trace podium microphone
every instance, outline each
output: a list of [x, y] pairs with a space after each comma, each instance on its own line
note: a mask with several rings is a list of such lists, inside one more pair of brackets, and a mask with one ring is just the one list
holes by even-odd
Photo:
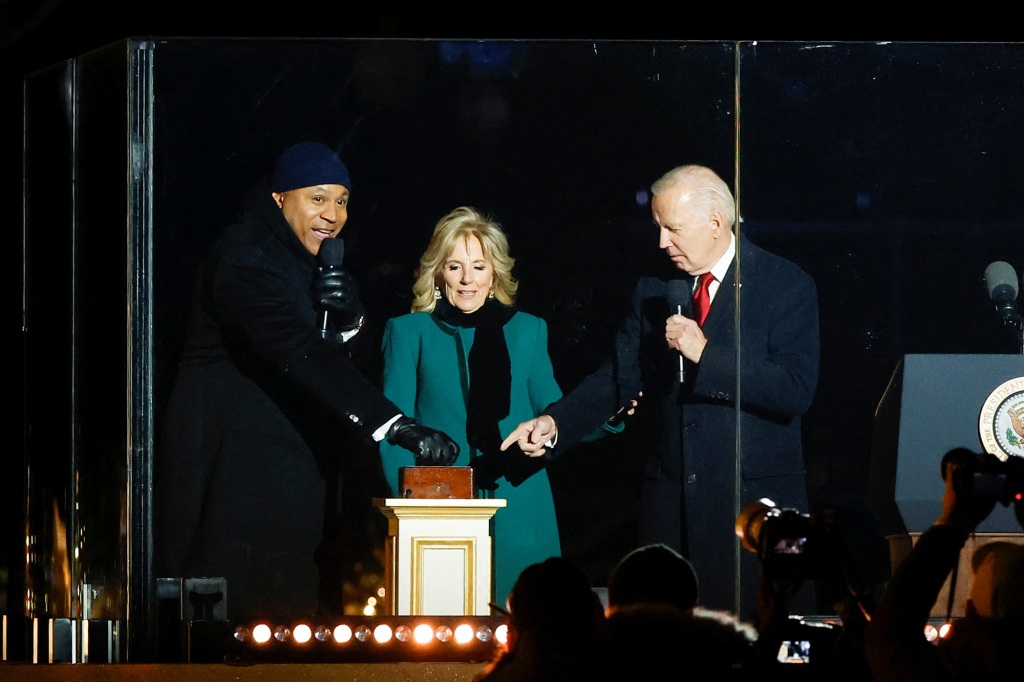
[[[682, 315], [684, 308], [690, 297], [686, 280], [674, 279], [667, 282], [666, 299], [674, 313]], [[685, 383], [685, 359], [681, 352], [679, 354], [678, 380], [681, 385]]]
[[1017, 275], [1013, 267], [1005, 261], [995, 261], [986, 268], [984, 278], [990, 300], [995, 304], [997, 310], [1006, 322], [1018, 322], [1020, 317], [1016, 310], [1015, 301], [1018, 295], [1017, 280]]

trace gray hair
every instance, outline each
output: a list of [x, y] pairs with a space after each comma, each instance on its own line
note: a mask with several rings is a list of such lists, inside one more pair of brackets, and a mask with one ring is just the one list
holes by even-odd
[[709, 168], [701, 165], [681, 165], [667, 172], [652, 184], [651, 189], [654, 196], [682, 186], [685, 190], [683, 197], [695, 199], [695, 205], [710, 215], [713, 210], [721, 210], [730, 228], [736, 223], [736, 210], [734, 197], [729, 187], [722, 178]]

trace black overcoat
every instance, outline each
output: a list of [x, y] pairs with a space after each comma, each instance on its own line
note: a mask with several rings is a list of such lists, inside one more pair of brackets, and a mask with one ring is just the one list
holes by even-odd
[[[557, 451], [579, 440], [595, 423], [644, 390], [640, 410], [654, 410], [655, 446], [645, 455], [638, 544], [661, 542], [681, 550], [694, 564], [700, 583], [701, 602], [709, 607], [735, 610], [736, 557], [743, 561], [743, 616], [753, 609], [759, 570], [757, 556], [738, 549], [735, 536], [736, 512], [745, 502], [767, 496], [779, 506], [808, 512], [801, 419], [811, 405], [818, 381], [820, 346], [817, 290], [813, 279], [798, 266], [741, 238], [738, 244], [742, 286], [737, 290], [736, 261], [731, 265], [702, 328], [709, 341], [699, 364], [686, 362], [684, 385], [679, 382], [679, 353], [668, 347], [664, 337], [666, 319], [671, 313], [666, 296], [667, 280], [648, 275], [638, 279], [630, 312], [617, 335], [614, 357], [548, 409], [560, 428]], [[739, 506], [733, 493], [738, 480], [740, 488]], [[683, 274], [687, 284], [694, 279]]]
[[[326, 478], [321, 474], [339, 457], [358, 456], [361, 451], [343, 448], [346, 434], [356, 433], [371, 445], [370, 435], [400, 411], [353, 363], [342, 345], [324, 338], [310, 290], [317, 264], [287, 223], [264, 182], [249, 195], [240, 221], [227, 227], [203, 262], [196, 283], [187, 338], [160, 431], [155, 470], [155, 565], [158, 577], [225, 577], [228, 581], [227, 609], [232, 618], [316, 612], [318, 576], [314, 558], [323, 533]], [[376, 446], [365, 450], [376, 456]]]

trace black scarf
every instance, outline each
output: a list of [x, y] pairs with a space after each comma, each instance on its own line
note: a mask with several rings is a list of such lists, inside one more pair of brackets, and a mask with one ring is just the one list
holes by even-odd
[[465, 313], [454, 306], [445, 298], [438, 300], [433, 315], [451, 326], [476, 328], [474, 341], [468, 357], [468, 369], [470, 385], [467, 401], [467, 442], [481, 455], [471, 459], [470, 465], [474, 472], [474, 486], [488, 491], [498, 488], [497, 479], [504, 476], [513, 486], [517, 486], [545, 466], [544, 459], [527, 457], [517, 445], [504, 452], [499, 449], [502, 441], [498, 423], [510, 414], [511, 364], [503, 328], [515, 313], [515, 309], [489, 298], [482, 307], [472, 313]]
[[467, 439], [471, 447], [482, 453], [497, 451], [502, 441], [498, 425], [499, 421], [508, 416], [510, 408], [511, 376], [511, 364], [503, 328], [516, 311], [494, 299], [488, 299], [482, 307], [471, 313], [465, 313], [450, 303], [446, 297], [442, 297], [435, 306], [434, 314], [441, 320], [453, 326], [465, 328], [476, 328], [475, 337], [468, 356], [469, 392], [467, 399]]

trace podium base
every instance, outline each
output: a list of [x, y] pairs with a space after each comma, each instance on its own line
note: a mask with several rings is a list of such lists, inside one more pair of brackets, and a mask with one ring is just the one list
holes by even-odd
[[[982, 545], [994, 541], [1005, 541], [1024, 545], [1024, 533], [977, 533], [970, 536], [960, 554], [957, 572], [957, 580], [953, 597], [952, 609], [948, 615], [952, 617], [961, 617], [965, 615], [965, 605], [971, 584], [972, 576], [970, 562], [973, 552]], [[921, 532], [911, 532], [906, 534], [889, 536], [891, 564], [894, 571], [907, 556], [922, 534]], [[947, 578], [930, 613], [933, 618], [945, 619], [949, 610], [949, 593], [951, 576]]]

